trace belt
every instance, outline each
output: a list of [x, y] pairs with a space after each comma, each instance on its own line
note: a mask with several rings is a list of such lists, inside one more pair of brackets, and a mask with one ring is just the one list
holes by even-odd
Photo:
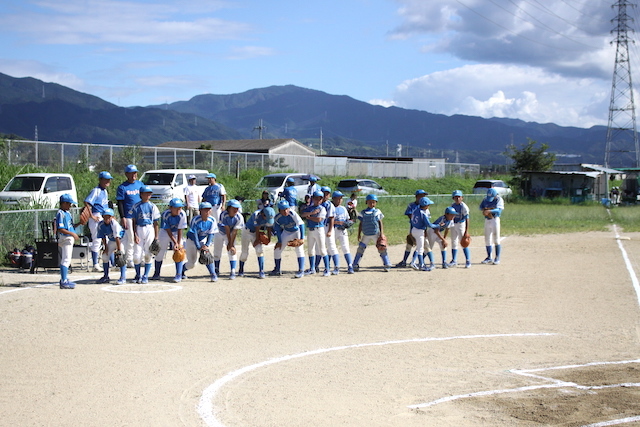
[[318, 227], [307, 227], [308, 230], [317, 230], [321, 228], [324, 229], [324, 226], [320, 226]]

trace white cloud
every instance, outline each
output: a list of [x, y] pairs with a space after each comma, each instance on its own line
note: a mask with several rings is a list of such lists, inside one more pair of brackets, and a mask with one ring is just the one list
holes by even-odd
[[448, 115], [459, 114], [484, 117], [507, 117], [542, 123], [552, 122], [564, 126], [591, 127], [596, 124], [607, 125], [610, 83], [600, 79], [565, 77], [536, 68], [501, 65], [468, 65], [458, 68], [434, 73], [403, 82], [397, 88], [392, 100], [383, 102], [377, 101], [377, 105], [391, 104], [405, 108], [418, 109]]
[[381, 106], [387, 108], [392, 106], [396, 106], [396, 102], [395, 101], [380, 99], [373, 99], [367, 102], [369, 103], [369, 104]]
[[231, 49], [231, 53], [227, 57], [227, 59], [234, 60], [239, 60], [250, 59], [259, 57], [272, 56], [276, 54], [276, 50], [268, 47], [252, 46], [244, 46], [242, 47], [236, 47]]

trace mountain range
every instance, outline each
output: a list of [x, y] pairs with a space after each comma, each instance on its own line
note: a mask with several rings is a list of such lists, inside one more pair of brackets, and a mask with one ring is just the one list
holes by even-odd
[[18, 135], [31, 139], [37, 125], [39, 140], [138, 145], [156, 145], [167, 141], [259, 138], [260, 132], [264, 138], [294, 138], [319, 150], [322, 141], [322, 153], [331, 155], [396, 156], [398, 144], [402, 145], [401, 155], [413, 157], [445, 157], [452, 161], [487, 164], [505, 164], [504, 148], [511, 143], [519, 146], [527, 142], [527, 138], [549, 145], [549, 150], [572, 159], [565, 162], [602, 163], [605, 148], [606, 126], [597, 126], [587, 129], [529, 122], [513, 119], [494, 118], [490, 119], [459, 115], [449, 116], [402, 108], [377, 106], [342, 95], [335, 95], [291, 85], [254, 89], [238, 94], [223, 95], [203, 94], [190, 99], [169, 104], [127, 108], [117, 106], [92, 95], [82, 93], [54, 83], [46, 83], [33, 78], [15, 78], [0, 73], [0, 133]]

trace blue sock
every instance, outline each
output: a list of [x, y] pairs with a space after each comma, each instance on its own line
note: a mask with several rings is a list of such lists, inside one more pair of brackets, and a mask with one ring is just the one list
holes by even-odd
[[219, 274], [220, 260], [216, 260], [218, 261], [214, 261], [215, 269], [216, 273]]
[[121, 267], [120, 268], [120, 280], [122, 280], [126, 279], [126, 265]]
[[495, 244], [495, 251], [496, 259], [500, 260], [501, 249], [501, 245], [497, 244], [496, 246]]
[[418, 258], [418, 254], [417, 251], [414, 251], [412, 259], [412, 263], [416, 263]]
[[492, 246], [486, 246], [487, 258], [491, 258], [492, 252]]
[[457, 249], [453, 249], [451, 250], [452, 256], [452, 261], [455, 262], [457, 261], [457, 255], [458, 251]]
[[352, 266], [352, 258], [350, 253], [345, 253], [347, 254], [344, 254], [345, 261], [346, 261], [348, 266]]
[[155, 261], [154, 277], [160, 277], [161, 270], [163, 261]]
[[320, 255], [316, 255], [315, 258], [315, 264], [316, 269], [319, 269], [321, 259], [324, 258]]
[[104, 264], [103, 262], [103, 269], [104, 277], [108, 277], [109, 275], [109, 262], [105, 262]]
[[[257, 258], [258, 262], [259, 272], [263, 272], [264, 270], [264, 256], [261, 256]], [[243, 268], [243, 266], [240, 267]]]
[[[245, 262], [241, 261], [239, 263], [239, 273], [243, 273], [244, 272], [244, 268]], [[260, 271], [262, 271], [261, 269]]]
[[[144, 272], [144, 276], [148, 278], [149, 272], [150, 274], [151, 267], [151, 263], [146, 263], [145, 266]], [[138, 269], [137, 274], [139, 274], [139, 270]]]
[[463, 248], [463, 252], [465, 256], [466, 260], [470, 260], [470, 252], [469, 248]]
[[430, 262], [430, 264], [434, 264], [434, 256], [432, 251], [429, 251], [427, 254], [427, 256]]
[[443, 264], [446, 263], [446, 251], [441, 251], [442, 260]]
[[382, 259], [384, 267], [385, 266], [391, 265], [390, 262], [390, 261], [387, 253], [385, 252], [386, 253], [380, 254], [380, 255]]
[[310, 265], [309, 269], [311, 270], [315, 270], [315, 256], [309, 256], [309, 265]]
[[298, 257], [298, 261], [299, 271], [304, 271], [304, 267], [305, 257]]
[[182, 262], [177, 262], [175, 263], [176, 271], [176, 277], [182, 277], [182, 267], [184, 263]]
[[324, 255], [326, 256], [322, 257], [324, 262], [325, 270], [328, 271], [330, 270], [330, 260], [329, 255]]
[[68, 280], [68, 267], [66, 266], [60, 266], [61, 280], [62, 284], [63, 283]]
[[418, 254], [418, 264], [421, 268], [424, 263], [424, 254]]
[[134, 266], [135, 272], [136, 274], [135, 273], [136, 278], [140, 277], [141, 264], [136, 264]]
[[235, 271], [236, 267], [237, 261], [233, 260], [230, 261], [230, 266], [231, 270]]
[[405, 250], [403, 258], [402, 263], [406, 263], [407, 260], [411, 252]]
[[334, 265], [337, 270], [339, 267], [339, 255], [337, 254], [333, 255], [332, 256]]
[[274, 270], [279, 272], [280, 270], [281, 272], [281, 259], [275, 259], [275, 266]]
[[98, 252], [91, 252], [92, 254], [92, 261], [94, 266], [98, 264], [98, 256], [99, 256]]
[[211, 264], [207, 264], [206, 266], [211, 276], [215, 274], [215, 270], [214, 265], [212, 262]]

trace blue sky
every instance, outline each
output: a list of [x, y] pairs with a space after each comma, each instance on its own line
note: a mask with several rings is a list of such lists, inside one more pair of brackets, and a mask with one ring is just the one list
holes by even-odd
[[[583, 127], [607, 123], [615, 48], [610, 45], [612, 22], [616, 12], [607, 0], [334, 0], [312, 1], [199, 0], [185, 1], [151, 0], [6, 0], [0, 3], [0, 72], [16, 77], [33, 77], [89, 93], [121, 106], [149, 105], [184, 100], [203, 93], [230, 94], [267, 86], [291, 84], [386, 106], [393, 105], [436, 113], [505, 117]], [[637, 47], [633, 44], [631, 52], [635, 71]], [[639, 22], [636, 8], [628, 11]]]

